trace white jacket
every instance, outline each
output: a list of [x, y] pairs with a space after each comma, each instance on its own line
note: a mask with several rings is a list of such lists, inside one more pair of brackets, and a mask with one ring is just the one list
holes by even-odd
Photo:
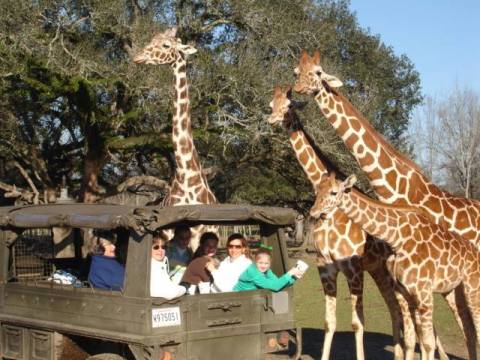
[[161, 262], [152, 258], [151, 260], [150, 287], [150, 296], [155, 297], [161, 297], [170, 300], [177, 297], [181, 296], [186, 293], [186, 288], [182, 286], [177, 285], [170, 280], [169, 275], [169, 264], [166, 256]]
[[252, 261], [243, 255], [233, 260], [229, 257], [226, 258], [220, 263], [219, 268], [211, 272], [214, 282], [212, 287], [212, 291], [217, 292], [228, 292], [232, 291], [238, 280], [241, 274], [248, 268]]

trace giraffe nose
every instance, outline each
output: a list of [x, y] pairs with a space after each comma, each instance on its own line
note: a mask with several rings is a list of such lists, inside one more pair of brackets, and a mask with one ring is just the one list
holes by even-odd
[[267, 122], [272, 125], [277, 123], [278, 121], [278, 116], [277, 116], [274, 114], [271, 115], [267, 117]]

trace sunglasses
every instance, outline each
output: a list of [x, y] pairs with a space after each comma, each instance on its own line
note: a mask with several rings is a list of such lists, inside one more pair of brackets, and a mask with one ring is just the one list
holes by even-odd
[[159, 250], [160, 248], [165, 249], [166, 249], [166, 245], [153, 245], [152, 248], [154, 250]]
[[231, 249], [242, 249], [243, 247], [243, 245], [237, 245], [232, 244], [228, 245], [228, 248]]

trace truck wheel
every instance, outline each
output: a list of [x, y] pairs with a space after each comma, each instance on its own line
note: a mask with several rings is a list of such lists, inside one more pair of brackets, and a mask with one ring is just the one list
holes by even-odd
[[105, 353], [103, 354], [99, 354], [88, 357], [86, 360], [126, 360], [125, 358], [116, 354], [109, 353]]

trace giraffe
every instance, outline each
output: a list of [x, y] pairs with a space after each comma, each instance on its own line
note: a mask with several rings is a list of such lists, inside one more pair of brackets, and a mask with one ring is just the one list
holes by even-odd
[[335, 179], [334, 173], [324, 179], [318, 188], [316, 201], [310, 213], [315, 219], [339, 208], [353, 221], [369, 234], [385, 240], [395, 252], [394, 260], [389, 263], [389, 269], [392, 275], [404, 290], [406, 299], [415, 310], [417, 321], [419, 325], [419, 336], [428, 360], [434, 359], [435, 341], [433, 326], [433, 293], [450, 293], [459, 288], [465, 295], [468, 309], [473, 317], [476, 330], [476, 341], [480, 345], [480, 252], [475, 245], [456, 233], [449, 231], [445, 225], [432, 222], [433, 218], [430, 214], [419, 208], [408, 206], [398, 206], [386, 204], [372, 199], [353, 188], [356, 178], [354, 174], [342, 182]]
[[[474, 200], [457, 197], [443, 191], [426, 178], [417, 164], [402, 154], [386, 141], [360, 113], [337, 89], [343, 85], [339, 79], [326, 73], [320, 65], [320, 54], [317, 50], [312, 58], [306, 51], [302, 51], [298, 65], [294, 71], [297, 77], [294, 89], [297, 92], [313, 96], [323, 114], [336, 131], [366, 174], [375, 193], [381, 201], [387, 204], [418, 207], [429, 213], [437, 224], [444, 223], [450, 231], [457, 233], [480, 248], [480, 202]], [[476, 358], [474, 337], [467, 335], [474, 332], [474, 326], [471, 318], [464, 307], [464, 301], [461, 291], [456, 297], [454, 292], [448, 294], [445, 298], [466, 338], [470, 358]]]
[[[190, 115], [188, 86], [186, 70], [186, 56], [193, 54], [197, 51], [193, 46], [182, 44], [181, 40], [176, 37], [176, 27], [154, 36], [150, 43], [143, 48], [133, 59], [136, 64], [162, 65], [167, 64], [171, 65], [174, 75], [174, 85], [175, 95], [174, 104], [175, 112], [173, 118], [172, 136], [175, 156], [176, 170], [168, 193], [163, 201], [163, 206], [173, 206], [189, 204], [213, 204], [217, 203], [216, 197], [210, 189], [206, 178], [202, 171], [202, 167], [193, 140]], [[194, 250], [198, 245], [199, 236], [204, 229], [201, 225], [192, 229], [192, 237], [191, 246]]]
[[[363, 273], [365, 269], [369, 272], [379, 289], [389, 309], [392, 322], [392, 328], [394, 341], [395, 359], [403, 359], [403, 354], [400, 343], [401, 313], [394, 294], [394, 283], [385, 265], [388, 257], [392, 254], [391, 250], [385, 243], [367, 235], [359, 226], [348, 219], [340, 210], [336, 210], [328, 218], [316, 221], [314, 228], [314, 236], [317, 253], [318, 269], [325, 295], [325, 334], [322, 352], [322, 360], [326, 360], [330, 358], [331, 345], [336, 326], [336, 308], [337, 276], [340, 271], [345, 275], [349, 287], [352, 310], [352, 327], [355, 333], [357, 359], [364, 359], [363, 337], [364, 327], [363, 302]], [[283, 124], [289, 133], [290, 142], [297, 159], [315, 190], [332, 167], [319, 151], [314, 149], [294, 109], [296, 104], [291, 100], [291, 87], [275, 87], [273, 100], [270, 104], [272, 112], [267, 121], [272, 125]]]

